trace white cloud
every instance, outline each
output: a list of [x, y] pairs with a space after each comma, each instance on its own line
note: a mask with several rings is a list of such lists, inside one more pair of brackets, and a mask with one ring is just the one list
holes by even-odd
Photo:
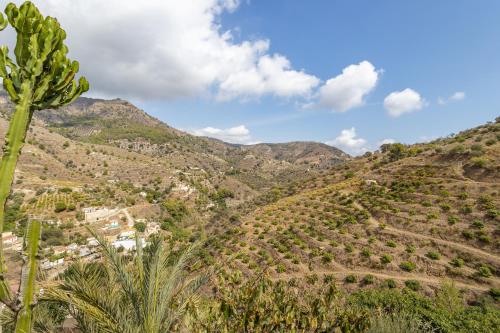
[[249, 130], [243, 125], [239, 125], [231, 128], [223, 129], [211, 127], [207, 127], [199, 129], [190, 130], [189, 132], [194, 135], [199, 136], [204, 136], [218, 139], [227, 142], [231, 143], [246, 144], [255, 144], [256, 142], [252, 140]]
[[375, 87], [378, 80], [378, 76], [381, 71], [377, 71], [373, 65], [367, 61], [363, 61], [358, 64], [354, 64], [344, 68], [341, 74], [328, 80], [319, 90], [319, 102], [320, 106], [332, 109], [338, 112], [344, 112], [350, 109], [363, 105], [365, 96], [371, 92]]
[[396, 143], [396, 140], [395, 140], [391, 138], [387, 138], [385, 139], [384, 139], [378, 142], [377, 145], [380, 146], [384, 144], [391, 144]]
[[[269, 52], [270, 40], [262, 39], [235, 41], [231, 31], [224, 31], [220, 24], [221, 14], [237, 10], [240, 0], [192, 0], [188, 1], [166, 0], [151, 0], [139, 2], [132, 0], [34, 0], [43, 14], [57, 17], [68, 34], [67, 42], [70, 50], [70, 56], [80, 62], [81, 73], [89, 79], [91, 86], [90, 94], [94, 96], [168, 100], [185, 97], [214, 95], [222, 100], [270, 95], [282, 97], [308, 96], [319, 83], [319, 79], [302, 71], [294, 70], [286, 56]], [[7, 1], [1, 0], [0, 7], [5, 7]], [[13, 32], [10, 31], [9, 41], [13, 41]]]
[[356, 129], [353, 127], [349, 129], [343, 129], [339, 135], [334, 140], [325, 142], [326, 144], [337, 147], [349, 153], [355, 155], [359, 155], [369, 150], [366, 146], [367, 141], [365, 139], [358, 137], [356, 133]]
[[447, 98], [438, 97], [438, 104], [443, 105], [445, 105], [451, 102], [454, 102], [464, 100], [466, 96], [465, 92], [459, 91], [457, 92], [456, 92]]
[[308, 96], [313, 88], [319, 84], [319, 79], [306, 73], [292, 70], [288, 59], [280, 55], [263, 55], [259, 59], [256, 65], [249, 66], [248, 69], [232, 73], [220, 83], [220, 89], [217, 98], [220, 100], [225, 100], [232, 99], [239, 96], [249, 97], [270, 94], [281, 97], [304, 96]]
[[401, 91], [393, 92], [388, 95], [384, 100], [384, 106], [386, 110], [388, 110], [390, 116], [397, 117], [403, 114], [413, 112], [422, 109], [426, 105], [426, 101], [423, 99], [419, 93], [409, 88], [408, 88]]

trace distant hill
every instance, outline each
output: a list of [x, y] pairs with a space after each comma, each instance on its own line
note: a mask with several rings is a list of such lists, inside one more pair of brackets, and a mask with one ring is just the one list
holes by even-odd
[[[36, 112], [19, 170], [39, 188], [43, 184], [50, 186], [55, 183], [96, 184], [106, 181], [123, 181], [147, 184], [160, 177], [165, 185], [182, 182], [206, 191], [221, 186], [235, 192], [234, 202], [246, 200], [287, 180], [306, 177], [323, 171], [332, 166], [350, 159], [349, 155], [336, 148], [313, 142], [297, 142], [278, 144], [236, 145], [209, 138], [197, 137], [173, 128], [136, 107], [129, 102], [120, 99], [110, 100], [79, 98], [74, 104], [57, 110], [44, 110]], [[5, 95], [0, 92], [0, 108], [5, 116], [0, 121], [0, 135], [2, 140], [7, 126], [6, 119], [12, 108]], [[27, 188], [34, 184], [24, 179], [23, 184]], [[193, 175], [194, 170], [207, 174]], [[106, 170], [101, 169], [103, 165], [107, 165]], [[189, 176], [179, 176], [179, 172]]]

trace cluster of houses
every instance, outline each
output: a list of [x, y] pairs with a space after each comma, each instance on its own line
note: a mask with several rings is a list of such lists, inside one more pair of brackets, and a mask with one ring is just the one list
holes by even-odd
[[[159, 232], [160, 228], [159, 224], [155, 222], [149, 222], [144, 219], [133, 219], [130, 215], [127, 209], [89, 207], [82, 210], [84, 214], [84, 223], [93, 225], [94, 229], [99, 231], [108, 242], [121, 252], [127, 252], [135, 250], [136, 246], [136, 231], [134, 227], [135, 222], [142, 222], [146, 225], [146, 229], [141, 235], [139, 241], [144, 247], [148, 237]], [[55, 272], [60, 271], [66, 267], [69, 263], [76, 260], [89, 261], [100, 259], [99, 243], [94, 237], [90, 237], [83, 242], [69, 244], [69, 245], [54, 246], [44, 249], [46, 258], [41, 261], [40, 266], [42, 270]], [[22, 238], [18, 238], [13, 232], [4, 232], [2, 235], [3, 248], [18, 251], [22, 251]]]
[[22, 248], [22, 239], [18, 237], [12, 232], [3, 232], [2, 235], [2, 240], [3, 248], [6, 249], [10, 249], [16, 251], [20, 251]]
[[[90, 261], [96, 260], [100, 258], [99, 243], [94, 237], [86, 238], [86, 244], [80, 244], [73, 243], [66, 246], [54, 246], [49, 249], [50, 257], [41, 261], [41, 266], [42, 270], [60, 269], [65, 267], [69, 262], [77, 260]], [[127, 228], [123, 230], [120, 225], [109, 230], [109, 225], [113, 225], [117, 222], [110, 222], [106, 227], [102, 228], [105, 231], [117, 231], [117, 233], [105, 234], [104, 238], [114, 247], [121, 252], [125, 252], [134, 251], [137, 243], [136, 238], [136, 230]], [[145, 246], [148, 237], [159, 232], [160, 228], [158, 224], [154, 222], [149, 222], [145, 231], [139, 239], [139, 243]]]

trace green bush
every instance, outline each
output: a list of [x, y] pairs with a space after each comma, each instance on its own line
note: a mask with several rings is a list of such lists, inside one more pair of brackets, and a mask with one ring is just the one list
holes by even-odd
[[411, 272], [415, 270], [416, 268], [416, 264], [412, 262], [407, 261], [403, 261], [399, 266], [402, 270], [409, 272]]
[[63, 202], [56, 202], [54, 208], [55, 206], [54, 211], [57, 213], [65, 211], [67, 208], [66, 204]]
[[491, 269], [487, 266], [483, 264], [484, 265], [480, 265], [477, 270], [477, 275], [481, 277], [488, 278], [492, 276], [492, 274]]
[[134, 225], [134, 227], [137, 231], [142, 233], [143, 232], [146, 230], [146, 224], [143, 222], [136, 222]]
[[448, 224], [452, 225], [456, 224], [459, 220], [459, 218], [455, 216], [449, 216], [448, 219]]
[[458, 268], [463, 267], [465, 263], [463, 259], [458, 257], [455, 258], [450, 261], [450, 265]]
[[381, 256], [380, 260], [382, 264], [387, 264], [391, 262], [392, 262], [393, 259], [391, 255], [387, 254], [385, 254]]
[[500, 300], [500, 288], [491, 288], [489, 291], [489, 295], [493, 297], [496, 300]]
[[357, 277], [355, 275], [351, 274], [349, 275], [347, 275], [344, 280], [347, 283], [355, 283], [357, 281]]
[[419, 281], [415, 280], [406, 280], [405, 282], [405, 286], [410, 289], [414, 291], [417, 291], [421, 289], [421, 286]]
[[284, 273], [286, 270], [286, 266], [283, 264], [278, 264], [276, 267], [276, 272], [279, 273]]
[[389, 247], [396, 248], [397, 246], [396, 242], [395, 242], [391, 240], [390, 240], [388, 241], [387, 241], [386, 245]]
[[363, 248], [365, 249], [362, 249], [361, 254], [364, 258], [365, 257], [369, 258], [371, 255], [371, 250], [367, 248]]
[[370, 274], [369, 274], [365, 276], [364, 276], [362, 280], [362, 284], [365, 285], [369, 285], [374, 283], [374, 276]]
[[391, 289], [398, 287], [397, 286], [396, 282], [392, 279], [387, 279], [384, 281], [384, 285], [388, 288], [392, 288]]
[[439, 253], [431, 251], [430, 251], [426, 253], [426, 257], [428, 257], [430, 259], [434, 260], [438, 260], [442, 257], [441, 256]]

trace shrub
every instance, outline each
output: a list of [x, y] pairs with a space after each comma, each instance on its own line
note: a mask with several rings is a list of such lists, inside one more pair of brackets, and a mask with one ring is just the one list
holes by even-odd
[[453, 155], [463, 154], [466, 151], [465, 146], [464, 146], [460, 144], [455, 146], [450, 149], [449, 153]]
[[484, 228], [484, 224], [481, 220], [477, 219], [475, 219], [471, 224], [472, 227], [480, 229]]
[[472, 207], [469, 205], [464, 205], [463, 207], [462, 205], [461, 212], [464, 214], [468, 214], [472, 213]]
[[286, 266], [283, 264], [278, 264], [276, 268], [277, 273], [284, 273], [286, 270]]
[[392, 262], [393, 259], [391, 255], [387, 254], [385, 254], [381, 256], [380, 260], [382, 264], [387, 264], [391, 262]]
[[395, 248], [397, 245], [394, 241], [391, 240], [389, 241], [385, 244], [389, 247]]
[[490, 139], [488, 140], [484, 143], [488, 146], [490, 146], [496, 143], [496, 140], [494, 139]]
[[55, 203], [55, 206], [54, 211], [57, 213], [61, 212], [66, 210], [67, 207], [65, 203], [63, 202], [59, 202]]
[[146, 224], [143, 222], [136, 222], [134, 225], [134, 227], [137, 231], [142, 233], [143, 232], [146, 230]]
[[500, 288], [491, 288], [488, 293], [490, 293], [488, 294], [494, 298], [494, 299], [498, 301], [499, 299], [500, 301]]
[[496, 209], [488, 209], [485, 214], [486, 217], [489, 218], [493, 219], [499, 216], [500, 214], [500, 212]]
[[364, 276], [362, 280], [362, 284], [365, 285], [369, 285], [374, 283], [374, 276], [370, 274], [369, 274], [365, 276]]
[[451, 210], [451, 208], [450, 204], [446, 203], [444, 203], [440, 205], [440, 207], [443, 212], [447, 212]]
[[479, 266], [477, 270], [477, 275], [481, 277], [488, 278], [492, 276], [492, 274], [491, 269], [487, 266], [483, 264], [484, 265]]
[[335, 279], [333, 275], [331, 274], [326, 274], [325, 276], [324, 274], [323, 282], [326, 283], [330, 283], [334, 281]]
[[420, 204], [425, 207], [429, 207], [433, 204], [429, 201], [427, 200], [424, 201]]
[[476, 168], [485, 168], [487, 165], [487, 160], [483, 158], [476, 157], [471, 159], [471, 165]]
[[414, 291], [417, 291], [421, 289], [421, 286], [419, 281], [415, 280], [409, 280], [405, 281], [405, 286], [410, 289]]
[[426, 253], [426, 257], [428, 257], [430, 259], [435, 260], [439, 260], [441, 256], [440, 255], [439, 253], [431, 251], [430, 251]]
[[387, 287], [392, 289], [397, 287], [397, 286], [396, 282], [392, 279], [387, 279], [384, 281], [384, 285]]
[[363, 250], [362, 248], [361, 255], [368, 258], [371, 256], [371, 252], [370, 249], [366, 248], [364, 248]]
[[332, 262], [333, 258], [333, 254], [332, 254], [328, 252], [327, 252], [323, 254], [322, 259], [323, 263], [327, 264], [328, 263]]
[[306, 276], [306, 281], [309, 285], [313, 285], [317, 283], [319, 279], [317, 274], [313, 274], [311, 275]]
[[406, 251], [408, 253], [414, 253], [416, 251], [416, 247], [414, 245], [410, 244], [408, 246], [407, 244]]
[[450, 261], [450, 265], [451, 265], [458, 268], [463, 266], [465, 264], [463, 259], [461, 258], [457, 257], [455, 258]]
[[449, 216], [448, 219], [448, 224], [452, 225], [456, 224], [459, 220], [460, 219], [456, 216]]
[[472, 232], [468, 230], [466, 230], [462, 232], [462, 234], [464, 238], [469, 239], [469, 240], [474, 238], [474, 236]]
[[399, 266], [402, 270], [409, 272], [414, 271], [416, 268], [416, 264], [412, 262], [407, 261], [403, 261]]
[[357, 281], [357, 277], [355, 275], [351, 274], [349, 275], [347, 275], [344, 280], [347, 283], [355, 283]]

